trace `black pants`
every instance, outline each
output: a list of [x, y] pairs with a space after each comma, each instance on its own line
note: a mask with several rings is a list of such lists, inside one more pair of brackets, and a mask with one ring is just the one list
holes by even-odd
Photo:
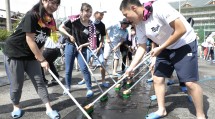
[[[47, 62], [49, 63], [50, 69], [55, 75], [55, 76], [59, 78], [59, 75], [56, 68], [54, 64], [54, 61], [58, 58], [56, 57], [60, 56], [60, 49], [59, 48], [49, 49], [51, 48], [47, 48], [43, 51], [43, 55]], [[42, 75], [44, 80], [46, 80], [43, 68], [42, 69]]]
[[[128, 59], [131, 60], [132, 60], [132, 53], [127, 50], [121, 50], [122, 58], [122, 60], [123, 62], [121, 67], [123, 72], [125, 69], [126, 60], [127, 58], [126, 57], [128, 56]], [[123, 63], [124, 63], [124, 64], [123, 65]]]
[[209, 55], [211, 56], [211, 60], [214, 60], [214, 49], [212, 48], [210, 48]]

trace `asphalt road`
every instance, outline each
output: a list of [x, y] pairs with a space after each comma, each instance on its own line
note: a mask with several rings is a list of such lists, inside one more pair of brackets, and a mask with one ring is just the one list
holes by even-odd
[[[150, 96], [154, 94], [152, 84], [148, 84], [145, 80], [151, 76], [147, 75], [132, 91], [131, 97], [127, 99], [123, 99], [121, 93], [115, 92], [113, 88], [108, 94], [108, 102], [96, 102], [92, 115], [93, 119], [144, 119], [145, 115], [151, 112], [156, 111], [157, 107], [157, 101], [150, 101]], [[186, 94], [181, 92], [178, 84], [175, 84], [166, 88], [166, 104], [168, 115], [163, 119], [195, 119], [195, 112], [194, 108], [193, 103], [189, 102]], [[199, 69], [200, 79], [199, 83], [203, 89], [204, 106], [204, 110], [208, 118], [209, 119], [214, 119], [215, 115], [215, 87], [214, 89], [215, 81], [215, 75], [214, 71], [215, 65], [205, 61], [199, 58]], [[58, 85], [49, 85], [48, 90], [53, 108], [54, 109], [58, 110], [62, 118], [67, 119], [84, 119], [86, 118], [80, 110], [71, 99], [67, 96], [62, 95], [63, 89]], [[45, 107], [40, 99], [37, 94], [30, 80], [26, 80], [24, 84], [22, 96], [20, 104], [25, 112], [25, 114], [21, 119], [48, 119], [45, 113]], [[82, 106], [84, 106], [92, 102], [97, 97], [101, 94], [95, 82], [93, 82], [93, 91], [95, 92], [95, 96], [90, 99], [85, 98], [86, 90], [85, 85], [77, 85], [78, 81], [82, 80], [82, 74], [74, 70], [72, 82], [72, 91], [71, 93]], [[9, 85], [5, 85], [0, 87], [0, 119], [7, 119], [11, 118], [10, 113], [12, 111], [12, 107], [9, 95]], [[96, 78], [100, 81], [99, 68], [94, 73]], [[108, 81], [113, 85], [113, 81], [107, 77], [107, 81]], [[64, 71], [62, 70], [58, 72], [60, 72], [61, 76], [64, 76]], [[4, 69], [0, 67], [0, 72], [4, 72]], [[47, 75], [47, 79], [51, 79], [50, 75]], [[143, 75], [146, 70], [140, 74]], [[6, 78], [0, 80], [7, 80]], [[138, 78], [134, 79], [138, 81]], [[104, 87], [103, 90], [107, 90]], [[111, 64], [111, 62], [108, 63]]]

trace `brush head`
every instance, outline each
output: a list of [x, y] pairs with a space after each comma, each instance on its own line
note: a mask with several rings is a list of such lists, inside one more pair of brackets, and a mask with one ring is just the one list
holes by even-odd
[[124, 91], [123, 92], [123, 97], [124, 99], [128, 99], [131, 95], [131, 90], [126, 90]]
[[120, 83], [119, 85], [118, 83], [115, 87], [115, 91], [120, 91], [121, 87]]
[[118, 88], [122, 85], [118, 84], [114, 87], [117, 88]]
[[121, 85], [119, 84], [118, 83], [115, 87], [115, 91], [119, 91], [121, 89]]
[[100, 101], [103, 102], [107, 101], [108, 99], [107, 93], [106, 95], [105, 95], [102, 97], [101, 97]]
[[132, 84], [132, 80], [130, 79], [129, 78], [126, 82], [126, 84]]
[[124, 93], [122, 94], [126, 95], [131, 94], [131, 90], [126, 90], [122, 92]]
[[126, 83], [126, 87], [127, 89], [131, 87], [133, 84], [134, 83], [130, 80], [129, 79]]
[[90, 114], [94, 111], [94, 106], [92, 105], [86, 105], [84, 108], [87, 113]]

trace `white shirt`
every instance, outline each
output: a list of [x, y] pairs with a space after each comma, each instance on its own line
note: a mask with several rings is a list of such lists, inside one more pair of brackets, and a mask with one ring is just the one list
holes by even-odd
[[59, 42], [55, 43], [50, 37], [47, 37], [47, 39], [45, 43], [44, 48], [51, 48], [49, 49], [59, 48], [60, 47], [60, 43]]
[[121, 28], [121, 24], [116, 24], [114, 25], [113, 25], [107, 28], [108, 35], [110, 40], [113, 44], [117, 44], [122, 41], [122, 39], [126, 40], [128, 33], [127, 29], [123, 29]]
[[208, 36], [206, 40], [207, 44], [208, 42], [208, 47], [213, 47], [214, 41], [213, 37], [212, 36]]
[[194, 31], [193, 29], [184, 17], [177, 11], [173, 8], [167, 3], [163, 1], [156, 1], [152, 4], [153, 10], [153, 11], [151, 15], [146, 21], [141, 21], [138, 25], [137, 23], [136, 32], [137, 30], [138, 43], [141, 44], [146, 43], [147, 39], [148, 38], [149, 38], [154, 42], [159, 45], [163, 44], [170, 36], [173, 32], [173, 28], [168, 24], [178, 18], [182, 21], [187, 31], [183, 36], [174, 43], [166, 48], [169, 49], [176, 49], [186, 44], [188, 44], [195, 40], [196, 36]]

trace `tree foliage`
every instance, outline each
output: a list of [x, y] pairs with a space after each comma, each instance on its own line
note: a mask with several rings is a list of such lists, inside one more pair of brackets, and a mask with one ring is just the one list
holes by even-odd
[[201, 43], [204, 42], [205, 37], [204, 39], [205, 35], [204, 37], [204, 29], [202, 28], [200, 28], [197, 33], [198, 37], [199, 37], [199, 41], [197, 42]]
[[8, 32], [8, 31], [4, 29], [0, 29], [0, 41], [5, 41], [10, 34], [10, 32]]

